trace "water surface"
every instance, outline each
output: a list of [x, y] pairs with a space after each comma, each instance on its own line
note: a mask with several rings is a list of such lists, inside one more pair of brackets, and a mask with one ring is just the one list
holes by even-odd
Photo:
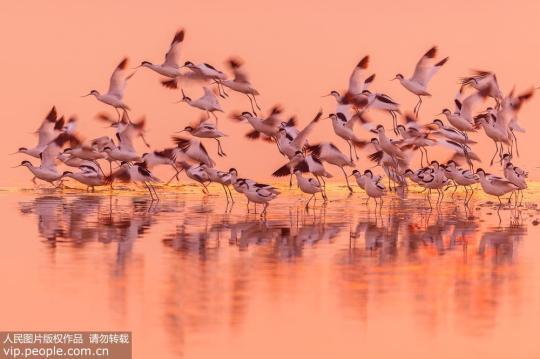
[[539, 358], [540, 352], [537, 337], [540, 330], [540, 247], [538, 226], [537, 189], [529, 190], [521, 208], [500, 207], [487, 198], [476, 195], [467, 208], [460, 193], [431, 209], [422, 194], [409, 193], [404, 201], [392, 195], [381, 208], [365, 205], [366, 197], [360, 193], [348, 198], [342, 187], [333, 187], [329, 194], [332, 200], [324, 207], [320, 201], [307, 213], [299, 193], [287, 191], [272, 204], [264, 221], [256, 213], [247, 213], [245, 201], [240, 197], [234, 205], [227, 205], [220, 187], [212, 188], [212, 195], [203, 197], [197, 188], [183, 187], [164, 194], [160, 202], [151, 202], [143, 192], [89, 193], [77, 191], [5, 191], [0, 193], [4, 232], [0, 245], [0, 274], [3, 280], [0, 310], [0, 328], [23, 330], [133, 330], [135, 358], [274, 358], [278, 357], [345, 358]]

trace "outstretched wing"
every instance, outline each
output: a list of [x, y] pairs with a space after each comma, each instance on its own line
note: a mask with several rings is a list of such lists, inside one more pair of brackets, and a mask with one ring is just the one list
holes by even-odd
[[181, 30], [177, 31], [172, 41], [169, 49], [165, 56], [165, 59], [163, 65], [168, 67], [179, 68], [178, 60], [179, 60], [181, 52], [181, 45], [184, 39], [185, 32], [182, 28]]
[[124, 58], [119, 64], [116, 68], [111, 76], [108, 94], [115, 97], [120, 100], [122, 100], [124, 93], [125, 88], [127, 81], [132, 75], [128, 76], [127, 73], [127, 68], [128, 58]]

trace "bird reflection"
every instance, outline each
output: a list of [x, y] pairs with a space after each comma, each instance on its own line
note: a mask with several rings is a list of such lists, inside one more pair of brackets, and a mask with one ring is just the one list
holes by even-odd
[[[431, 211], [424, 203], [421, 195], [410, 191], [407, 200], [391, 199], [381, 211], [365, 206], [365, 199], [354, 195], [340, 202], [305, 210], [303, 203], [292, 196], [276, 203], [274, 211], [264, 219], [255, 214], [246, 214], [242, 207], [230, 211], [224, 202], [182, 194], [162, 199], [158, 204], [139, 197], [90, 194], [57, 197], [49, 195], [34, 198], [20, 203], [20, 213], [35, 218], [39, 235], [56, 252], [69, 251], [88, 256], [94, 261], [105, 261], [110, 270], [111, 306], [117, 314], [129, 316], [129, 307], [138, 295], [151, 293], [130, 287], [144, 279], [150, 269], [159, 274], [159, 280], [144, 284], [159, 294], [156, 307], [163, 312], [160, 321], [172, 345], [180, 352], [186, 336], [205, 332], [214, 326], [228, 326], [231, 331], [240, 330], [248, 321], [254, 300], [264, 301], [266, 293], [277, 303], [299, 293], [326, 297], [325, 301], [339, 304], [339, 308], [366, 325], [374, 311], [385, 309], [391, 303], [408, 303], [402, 310], [427, 331], [434, 331], [447, 320], [441, 316], [441, 306], [456, 314], [455, 326], [466, 332], [486, 331], [494, 327], [502, 293], [512, 288], [513, 301], [520, 302], [520, 265], [515, 251], [527, 232], [526, 219], [536, 213], [536, 207], [523, 207], [516, 213], [502, 209], [503, 226], [498, 224], [492, 203], [472, 200], [468, 209], [461, 204], [446, 203]], [[305, 287], [323, 280], [328, 291], [318, 292], [319, 287]], [[112, 248], [116, 251], [96, 252], [96, 248]]]

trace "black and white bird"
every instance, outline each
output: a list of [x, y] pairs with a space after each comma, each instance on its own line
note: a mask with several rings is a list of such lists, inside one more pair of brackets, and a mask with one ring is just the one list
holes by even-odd
[[448, 56], [433, 65], [433, 60], [437, 54], [437, 47], [434, 46], [425, 53], [417, 63], [412, 77], [407, 79], [401, 74], [397, 74], [394, 79], [398, 79], [402, 85], [404, 87], [409, 91], [418, 96], [418, 102], [414, 109], [414, 113], [417, 119], [422, 102], [422, 97], [431, 96], [430, 92], [428, 92], [427, 86], [432, 77], [433, 77], [448, 60]]
[[82, 97], [90, 96], [91, 95], [101, 102], [111, 106], [115, 109], [118, 115], [119, 121], [121, 117], [119, 110], [120, 109], [126, 114], [130, 109], [123, 99], [126, 85], [128, 80], [132, 77], [134, 73], [127, 74], [127, 70], [128, 58], [124, 58], [118, 65], [111, 76], [109, 86], [107, 93], [103, 94], [96, 90], [93, 90], [88, 94]]

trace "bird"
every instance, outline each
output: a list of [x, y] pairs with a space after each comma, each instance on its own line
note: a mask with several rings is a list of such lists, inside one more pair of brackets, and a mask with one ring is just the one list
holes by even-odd
[[106, 178], [92, 162], [79, 166], [80, 171], [78, 172], [64, 171], [61, 178], [69, 177], [87, 186], [87, 190], [91, 188], [93, 192], [95, 186], [103, 186], [108, 184]]
[[38, 179], [50, 183], [55, 186], [54, 182], [58, 181], [62, 178], [62, 174], [59, 173], [56, 164], [57, 158], [63, 147], [66, 143], [73, 140], [70, 135], [63, 133], [56, 137], [53, 141], [51, 141], [39, 155], [41, 162], [39, 166], [35, 166], [31, 162], [26, 160], [21, 162], [17, 167], [27, 167], [33, 175], [32, 182], [36, 184], [35, 180]]
[[335, 114], [330, 114], [329, 117], [331, 119], [333, 128], [335, 133], [340, 137], [346, 141], [349, 146], [351, 163], [353, 160], [353, 147], [355, 153], [356, 159], [360, 159], [356, 152], [356, 147], [363, 148], [367, 143], [367, 142], [357, 137], [353, 131], [353, 127], [355, 122], [354, 118], [348, 119], [345, 114], [339, 112]]
[[431, 134], [445, 138], [452, 141], [464, 144], [474, 144], [477, 142], [468, 138], [468, 137], [465, 133], [443, 123], [443, 121], [439, 119], [434, 119], [432, 123], [426, 125], [425, 128], [431, 130]]
[[377, 199], [380, 199], [380, 207], [383, 203], [383, 197], [386, 193], [386, 189], [382, 183], [380, 183], [381, 178], [376, 178], [372, 176], [369, 176], [369, 171], [367, 176], [365, 176], [364, 183], [364, 188], [363, 188], [368, 196], [368, 202], [370, 198], [374, 199], [377, 205]]
[[229, 204], [229, 198], [232, 203], [234, 203], [234, 199], [231, 191], [229, 187], [231, 184], [231, 180], [232, 176], [230, 172], [221, 171], [211, 167], [203, 166], [205, 171], [208, 176], [209, 181], [212, 182], [221, 184], [225, 192], [227, 201]]
[[307, 142], [307, 137], [313, 130], [316, 125], [322, 117], [323, 113], [320, 110], [311, 121], [300, 131], [294, 131], [290, 128], [294, 128], [289, 121], [289, 123], [282, 123], [278, 131], [277, 140], [279, 151], [290, 159], [300, 151], [302, 150]]
[[202, 138], [210, 138], [215, 139], [218, 145], [218, 156], [226, 156], [222, 148], [219, 138], [226, 136], [223, 132], [217, 129], [216, 125], [203, 118], [201, 118], [199, 122], [192, 126], [187, 126], [182, 130], [177, 132], [189, 132], [192, 136]]
[[507, 180], [497, 176], [492, 175], [488, 175], [482, 168], [477, 168], [476, 173], [479, 177], [479, 181], [484, 192], [487, 194], [495, 196], [498, 198], [500, 204], [503, 204], [500, 197], [504, 195], [519, 189], [519, 187]]
[[215, 112], [224, 112], [220, 104], [218, 99], [212, 91], [207, 87], [203, 87], [204, 94], [199, 98], [193, 101], [190, 97], [186, 96], [185, 92], [181, 89], [182, 95], [182, 99], [178, 102], [184, 102], [192, 107], [197, 108], [204, 111], [208, 114], [208, 119], [211, 113], [214, 118], [217, 126], [218, 118]]
[[339, 167], [342, 171], [346, 181], [347, 187], [350, 193], [353, 193], [352, 187], [350, 186], [347, 175], [344, 169], [345, 166], [354, 167], [354, 162], [348, 157], [339, 150], [333, 143], [324, 142], [322, 143], [306, 146], [309, 153], [321, 160]]
[[182, 67], [185, 67], [192, 71], [194, 74], [201, 78], [209, 80], [213, 80], [217, 83], [218, 91], [220, 97], [225, 98], [227, 95], [221, 87], [221, 80], [226, 80], [226, 75], [221, 71], [217, 69], [213, 66], [207, 63], [194, 64], [194, 63], [190, 61], [186, 61]]
[[255, 96], [260, 95], [258, 91], [252, 85], [247, 74], [243, 69], [243, 63], [240, 59], [236, 58], [230, 58], [227, 62], [228, 66], [235, 76], [232, 80], [228, 79], [219, 79], [217, 80], [221, 85], [231, 89], [232, 90], [244, 94], [248, 97], [251, 107], [252, 111], [256, 116], [255, 106], [260, 112], [261, 108], [258, 104]]
[[322, 192], [322, 187], [319, 181], [315, 178], [306, 178], [302, 175], [302, 171], [298, 167], [294, 171], [298, 185], [301, 191], [308, 194], [311, 194], [311, 196], [305, 205], [305, 207], [307, 210], [312, 199], [316, 200], [315, 195], [320, 192]]
[[92, 90], [87, 94], [82, 97], [90, 96], [94, 96], [101, 102], [114, 107], [120, 121], [121, 117], [119, 110], [120, 109], [126, 114], [130, 109], [128, 105], [124, 103], [123, 96], [124, 98], [124, 93], [127, 82], [134, 74], [134, 72], [128, 75], [127, 70], [128, 58], [126, 57], [118, 64], [110, 78], [109, 90], [105, 94], [101, 94], [96, 90]]
[[159, 197], [153, 183], [161, 183], [161, 180], [155, 176], [148, 170], [143, 162], [131, 164], [123, 162], [118, 169], [108, 176], [106, 178], [106, 182], [111, 184], [116, 181], [127, 183], [131, 182], [138, 183], [143, 183], [147, 189], [153, 202], [155, 200], [159, 201]]
[[459, 167], [455, 161], [451, 160], [446, 163], [444, 170], [446, 177], [454, 182], [455, 187], [454, 192], [452, 195], [453, 196], [458, 186], [462, 186], [465, 190], [465, 202], [468, 203], [473, 194], [474, 190], [471, 189], [471, 195], [468, 199], [468, 191], [469, 187], [479, 182], [479, 178], [471, 170], [467, 169], [463, 169]]
[[414, 110], [415, 117], [418, 118], [418, 116], [423, 96], [431, 96], [427, 89], [427, 85], [431, 79], [450, 58], [447, 57], [434, 64], [432, 63], [437, 54], [437, 47], [434, 46], [425, 53], [417, 63], [412, 77], [406, 79], [403, 75], [398, 73], [395, 77], [394, 80], [396, 79], [409, 91], [418, 96], [418, 102], [415, 107]]
[[15, 152], [12, 154], [21, 153], [28, 155], [39, 159], [40, 155], [50, 142], [56, 138], [62, 131], [64, 124], [63, 117], [58, 119], [57, 111], [54, 105], [42, 122], [38, 130], [34, 132], [38, 135], [38, 143], [35, 147], [29, 148], [25, 147], [21, 147]]
[[194, 138], [190, 139], [186, 139], [181, 137], [173, 136], [172, 139], [177, 146], [174, 153], [175, 159], [176, 157], [179, 161], [178, 157], [183, 154], [193, 161], [199, 163], [203, 163], [209, 167], [214, 167], [215, 163], [209, 155], [208, 152], [202, 143], [198, 140]]
[[203, 193], [208, 194], [209, 192], [207, 185], [211, 183], [208, 175], [206, 171], [206, 166], [204, 163], [194, 164], [192, 165], [184, 161], [178, 162], [179, 166], [183, 169], [188, 177], [193, 180], [202, 185], [203, 189]]
[[154, 64], [148, 61], [142, 61], [138, 67], [146, 67], [165, 77], [169, 78], [169, 80], [162, 80], [161, 82], [163, 86], [176, 89], [177, 87], [177, 79], [182, 77], [183, 75], [180, 69], [179, 60], [181, 53], [181, 48], [185, 35], [185, 29], [179, 29], [176, 33], [165, 56], [164, 62], [160, 64]]

